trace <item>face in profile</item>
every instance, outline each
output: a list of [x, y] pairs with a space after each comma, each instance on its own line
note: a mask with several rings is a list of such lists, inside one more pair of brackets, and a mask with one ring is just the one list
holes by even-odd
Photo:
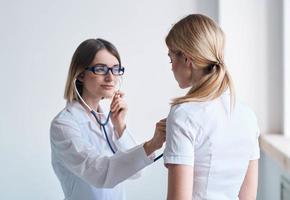
[[181, 52], [180, 53], [176, 53], [170, 50], [169, 49], [168, 55], [171, 61], [172, 69], [175, 79], [178, 83], [180, 88], [184, 89], [189, 87], [192, 86], [192, 70], [190, 66], [189, 67], [185, 57], [183, 56]]
[[106, 49], [102, 49], [96, 53], [95, 57], [90, 66], [91, 67], [95, 67], [93, 71], [88, 70], [84, 71], [80, 81], [83, 83], [83, 91], [82, 96], [86, 98], [92, 98], [96, 99], [109, 98], [113, 97], [114, 94], [116, 90], [116, 84], [117, 86], [119, 76], [117, 75], [113, 75], [112, 71], [110, 69], [105, 75], [104, 72], [108, 69], [106, 68], [114, 69], [118, 69], [119, 67], [119, 63], [118, 59], [107, 50]]

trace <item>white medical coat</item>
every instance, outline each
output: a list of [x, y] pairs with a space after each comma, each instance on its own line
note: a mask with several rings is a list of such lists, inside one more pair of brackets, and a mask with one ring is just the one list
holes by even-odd
[[110, 149], [100, 126], [89, 115], [85, 110], [78, 102], [74, 101], [66, 106], [53, 120], [51, 124], [50, 135], [51, 144], [52, 164], [55, 173], [60, 181], [64, 194], [66, 200], [122, 200], [126, 198], [121, 182], [135, 174], [140, 170], [153, 162], [153, 160], [147, 156], [142, 145], [137, 145], [126, 128], [121, 138], [117, 138], [110, 121], [106, 127], [109, 137], [113, 144], [113, 148], [118, 151], [114, 156]]

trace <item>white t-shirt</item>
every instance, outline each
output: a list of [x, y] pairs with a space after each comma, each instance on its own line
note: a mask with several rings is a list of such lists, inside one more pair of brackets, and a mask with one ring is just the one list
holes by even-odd
[[238, 195], [248, 167], [249, 161], [259, 159], [260, 155], [259, 142], [258, 144], [259, 130], [255, 114], [246, 106], [236, 101], [234, 109], [230, 112], [230, 97], [227, 92], [215, 100], [206, 102], [193, 102], [180, 104], [172, 107], [167, 119], [166, 136], [166, 147], [164, 153], [164, 160], [165, 164], [180, 164], [194, 166], [193, 189], [193, 200], [205, 199], [210, 200], [233, 200], [238, 199]]

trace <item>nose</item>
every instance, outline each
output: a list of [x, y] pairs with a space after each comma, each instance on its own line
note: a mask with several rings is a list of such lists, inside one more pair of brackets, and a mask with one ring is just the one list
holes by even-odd
[[110, 69], [107, 74], [105, 76], [105, 81], [110, 82], [113, 80], [114, 80], [114, 76], [111, 71]]

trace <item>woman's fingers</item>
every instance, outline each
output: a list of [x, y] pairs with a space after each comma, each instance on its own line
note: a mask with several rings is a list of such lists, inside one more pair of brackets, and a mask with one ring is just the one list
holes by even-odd
[[125, 109], [125, 107], [121, 105], [117, 105], [114, 111], [115, 112], [112, 112], [114, 116], [115, 116], [121, 112], [121, 111]]
[[167, 118], [164, 118], [159, 121], [160, 122], [165, 122], [166, 123]]
[[124, 96], [124, 93], [122, 92], [117, 92], [113, 98], [110, 108], [110, 109], [112, 113], [112, 117], [117, 117], [120, 113], [124, 113], [125, 112], [122, 112], [127, 110], [127, 105], [122, 97]]
[[166, 129], [166, 119], [164, 120], [160, 120], [157, 124], [157, 128], [160, 128], [162, 130]]
[[119, 91], [117, 91], [114, 96], [112, 102], [115, 102], [113, 101], [119, 98], [123, 98], [125, 94], [123, 92]]
[[162, 125], [157, 123], [156, 125], [156, 129], [159, 134], [165, 136], [166, 132], [166, 125]]
[[117, 112], [121, 109], [126, 109], [127, 107], [126, 103], [124, 101], [120, 100], [121, 101], [118, 101], [114, 104], [113, 104], [111, 108], [111, 112]]
[[123, 99], [116, 99], [118, 100], [114, 100], [116, 101], [112, 103], [111, 107], [111, 111], [113, 111], [116, 107], [116, 106], [120, 104], [124, 104], [124, 103]]
[[124, 108], [126, 107], [126, 103], [125, 102], [122, 98], [124, 95], [124, 93], [119, 93], [115, 95], [113, 99], [110, 108], [111, 106], [111, 111], [114, 112], [115, 112], [118, 106], [119, 105], [120, 105]]
[[116, 94], [118, 96], [122, 98], [124, 97], [125, 93], [121, 91], [117, 91]]

